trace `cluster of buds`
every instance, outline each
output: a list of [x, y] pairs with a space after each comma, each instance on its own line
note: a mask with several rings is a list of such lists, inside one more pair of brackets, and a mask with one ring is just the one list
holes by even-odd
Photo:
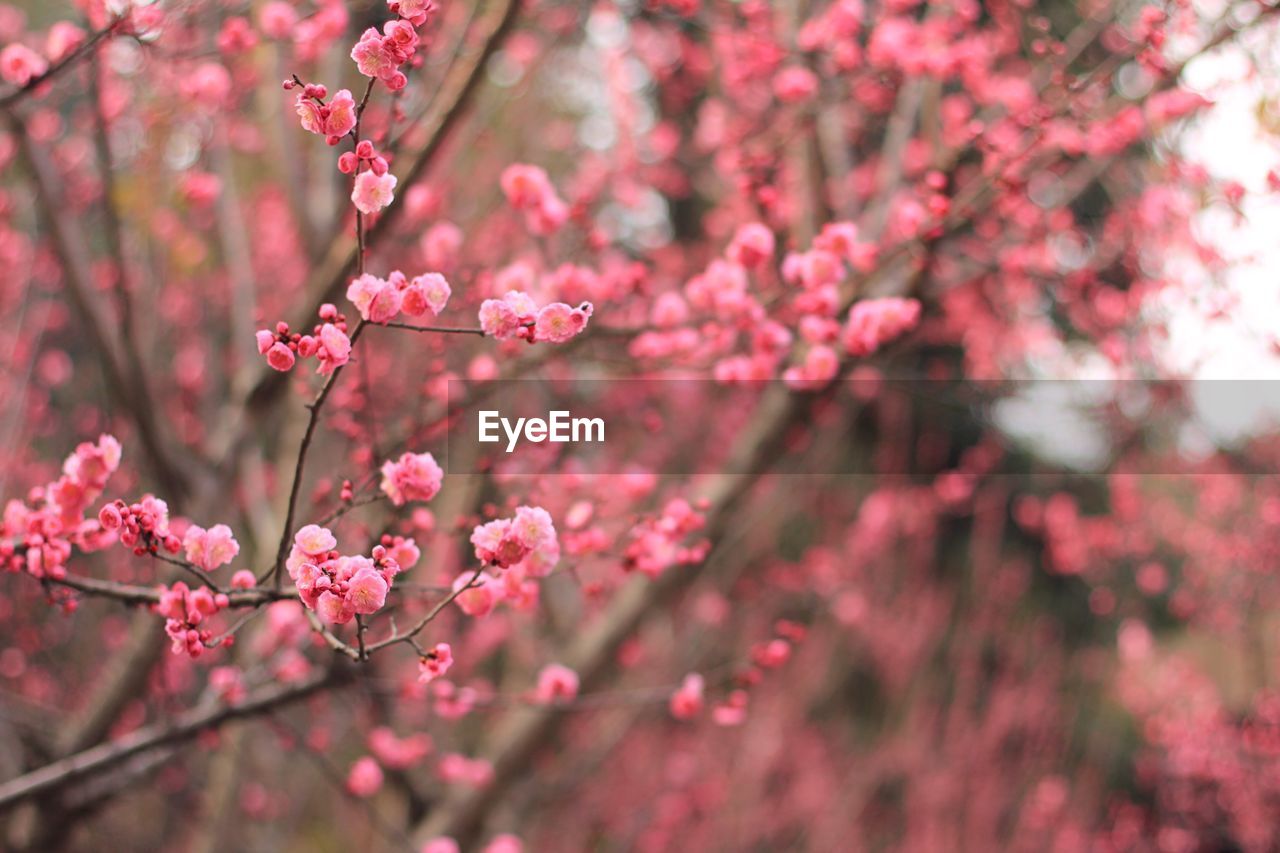
[[319, 315], [321, 322], [314, 327], [311, 335], [291, 332], [289, 325], [282, 321], [276, 324], [275, 330], [261, 330], [256, 333], [257, 350], [266, 357], [269, 365], [280, 372], [289, 371], [294, 365], [297, 357], [315, 357], [319, 360], [318, 374], [327, 375], [350, 360], [351, 342], [348, 336], [346, 319], [333, 304], [327, 303], [320, 307]]
[[229, 605], [228, 597], [221, 593], [215, 593], [206, 587], [191, 590], [185, 583], [177, 582], [171, 587], [161, 589], [159, 602], [155, 606], [155, 611], [166, 618], [165, 630], [172, 642], [172, 651], [176, 654], [186, 654], [193, 658], [199, 657], [211, 643], [212, 633], [204, 626], [207, 619]]
[[558, 560], [559, 549], [557, 535], [550, 514], [540, 507], [521, 506], [517, 508], [515, 516], [509, 519], [498, 519], [476, 527], [470, 537], [477, 559], [488, 567], [506, 569], [521, 563], [536, 553], [554, 550]]
[[575, 308], [565, 303], [555, 302], [539, 308], [527, 293], [512, 290], [506, 293], [502, 299], [485, 299], [479, 310], [479, 321], [483, 333], [499, 340], [522, 339], [530, 343], [542, 342], [564, 343], [584, 331], [594, 310], [591, 302], [584, 302]]
[[162, 548], [170, 554], [177, 554], [182, 548], [182, 541], [169, 530], [168, 509], [165, 502], [151, 495], [146, 495], [137, 502], [130, 504], [118, 499], [106, 505], [100, 510], [98, 518], [100, 526], [107, 531], [118, 531], [119, 541], [127, 547], [131, 548], [136, 555], [155, 554]]

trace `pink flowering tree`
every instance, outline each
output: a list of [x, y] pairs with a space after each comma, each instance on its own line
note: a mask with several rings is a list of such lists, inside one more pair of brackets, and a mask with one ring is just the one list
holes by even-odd
[[[1274, 435], [1185, 458], [1173, 437], [1189, 417], [1185, 390], [1167, 370], [1168, 304], [1190, 278], [1221, 277], [1228, 265], [1194, 225], [1201, 210], [1233, 216], [1280, 189], [1274, 171], [1249, 186], [1217, 179], [1179, 149], [1179, 130], [1203, 117], [1212, 100], [1187, 84], [1187, 65], [1242, 43], [1241, 78], [1266, 78], [1275, 2], [1194, 3], [670, 0], [583, 4], [553, 0], [272, 0], [268, 2], [0, 2], [0, 430], [0, 625], [0, 849], [234, 849], [360, 846], [376, 850], [749, 849], [1275, 850], [1280, 844], [1280, 737], [1274, 564], [1280, 509]], [[1099, 415], [1111, 467], [1086, 477], [1019, 443], [988, 414], [1029, 378], [1068, 377], [1067, 362], [1101, 364], [1113, 382]], [[462, 412], [518, 379], [574, 388], [610, 413], [603, 447], [492, 460], [474, 454]], [[732, 406], [714, 390], [747, 389]], [[1202, 301], [1199, 321], [1227, 309]]]

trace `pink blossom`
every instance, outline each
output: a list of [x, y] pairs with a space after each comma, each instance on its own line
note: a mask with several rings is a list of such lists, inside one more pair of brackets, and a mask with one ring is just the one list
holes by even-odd
[[318, 347], [316, 354], [321, 363], [318, 372], [323, 375], [327, 375], [337, 368], [346, 364], [350, 360], [351, 344], [348, 336], [334, 325], [326, 322], [321, 328], [318, 338]]
[[381, 726], [371, 731], [368, 740], [368, 746], [380, 765], [393, 770], [406, 770], [420, 763], [433, 750], [434, 745], [430, 736], [424, 733], [418, 733], [401, 738], [397, 737], [391, 729], [385, 726]]
[[792, 66], [779, 71], [774, 78], [774, 92], [778, 99], [784, 103], [799, 103], [809, 100], [818, 89], [818, 79], [814, 73], [807, 68], [799, 66]]
[[919, 321], [921, 306], [916, 299], [885, 298], [860, 301], [851, 308], [842, 333], [842, 341], [849, 355], [864, 356], [873, 353], [881, 346], [910, 331]]
[[364, 274], [352, 280], [345, 295], [357, 308], [362, 318], [369, 322], [386, 323], [394, 319], [400, 310], [402, 300], [401, 291], [391, 282], [369, 274]]
[[502, 189], [512, 207], [521, 210], [533, 209], [540, 205], [545, 196], [555, 193], [546, 172], [539, 167], [525, 164], [513, 164], [504, 170], [500, 179]]
[[430, 453], [404, 453], [394, 462], [388, 459], [381, 468], [382, 478], [381, 489], [398, 507], [409, 501], [429, 501], [439, 492], [442, 482], [443, 472]]
[[299, 93], [296, 100], [296, 110], [300, 118], [302, 127], [310, 132], [325, 136], [333, 144], [352, 130], [356, 122], [356, 105], [350, 90], [340, 89], [328, 104], [321, 103], [305, 93]]
[[453, 661], [451, 646], [447, 643], [440, 642], [436, 644], [419, 659], [419, 671], [418, 682], [427, 683], [444, 675], [451, 668]]
[[289, 38], [298, 22], [298, 14], [292, 5], [282, 0], [274, 0], [261, 7], [258, 14], [258, 24], [264, 35], [271, 39], [280, 40]]
[[524, 847], [523, 842], [516, 836], [508, 833], [495, 836], [483, 849], [480, 853], [523, 853]]
[[760, 266], [766, 262], [773, 256], [775, 248], [775, 238], [773, 232], [762, 223], [754, 222], [740, 226], [726, 252], [727, 257], [732, 261], [748, 269]]
[[560, 664], [550, 664], [542, 669], [539, 674], [534, 696], [535, 701], [544, 704], [549, 704], [561, 700], [572, 699], [577, 695], [579, 688], [579, 675], [571, 669]]
[[407, 20], [415, 26], [420, 26], [427, 22], [428, 17], [438, 9], [434, 0], [387, 0], [388, 6], [392, 12]]
[[60, 21], [55, 23], [50, 27], [46, 40], [46, 51], [49, 61], [57, 62], [68, 56], [85, 42], [87, 35], [82, 28], [69, 21]]
[[501, 597], [501, 588], [489, 574], [481, 572], [477, 577], [473, 572], [466, 572], [455, 579], [451, 589], [455, 591], [467, 588], [458, 594], [454, 601], [465, 614], [478, 618], [486, 616], [492, 611]]
[[563, 303], [556, 302], [544, 307], [538, 312], [534, 332], [534, 340], [555, 343], [561, 343], [571, 339], [584, 330], [592, 313], [591, 303], [585, 303], [577, 309]]
[[423, 316], [429, 311], [434, 316], [438, 316], [447, 303], [451, 295], [451, 288], [444, 276], [438, 273], [428, 273], [414, 277], [404, 292], [402, 307], [404, 311], [412, 316]]
[[699, 673], [689, 673], [683, 680], [680, 686], [672, 695], [669, 702], [670, 713], [677, 719], [685, 720], [696, 716], [701, 712], [703, 704], [704, 679]]
[[189, 526], [184, 537], [184, 546], [187, 559], [208, 572], [232, 561], [239, 552], [239, 546], [233, 536], [231, 529], [226, 524], [218, 524], [207, 530], [196, 525]]
[[346, 603], [356, 614], [367, 615], [376, 612], [384, 606], [389, 587], [387, 582], [380, 573], [370, 568], [363, 568], [356, 572], [349, 581]]
[[363, 798], [371, 797], [381, 789], [384, 781], [384, 775], [382, 770], [375, 759], [369, 756], [363, 756], [352, 765], [347, 778], [346, 787], [352, 795]]
[[21, 43], [13, 43], [4, 48], [0, 53], [0, 78], [11, 84], [18, 86], [25, 86], [33, 79], [45, 73], [48, 68], [48, 62], [37, 53]]
[[505, 340], [513, 337], [520, 326], [519, 318], [515, 311], [506, 300], [487, 299], [482, 302], [479, 312], [479, 320], [481, 328], [485, 334], [500, 340]]
[[277, 371], [286, 372], [292, 368], [296, 358], [293, 350], [283, 342], [277, 341], [270, 345], [266, 352], [268, 365]]
[[351, 51], [351, 58], [356, 62], [358, 70], [366, 77], [387, 79], [395, 72], [399, 64], [393, 53], [385, 43], [381, 34], [374, 28], [367, 28]]
[[418, 853], [460, 853], [460, 848], [457, 842], [452, 838], [442, 836], [427, 840], [420, 849]]
[[379, 175], [371, 170], [359, 173], [355, 180], [351, 200], [358, 210], [366, 215], [375, 213], [390, 204], [394, 198], [394, 192], [397, 182], [396, 177], [389, 172]]

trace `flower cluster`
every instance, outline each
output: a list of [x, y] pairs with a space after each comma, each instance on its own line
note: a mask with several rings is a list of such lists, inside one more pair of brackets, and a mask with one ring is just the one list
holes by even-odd
[[477, 559], [487, 566], [505, 570], [533, 557], [534, 576], [542, 576], [548, 573], [559, 557], [559, 546], [556, 532], [550, 514], [540, 507], [520, 506], [513, 518], [496, 520], [477, 526], [470, 537]]
[[394, 578], [403, 568], [397, 557], [406, 553], [417, 554], [417, 547], [389, 549], [381, 544], [374, 547], [371, 556], [343, 556], [336, 551], [337, 540], [328, 529], [312, 524], [298, 531], [285, 565], [295, 583], [303, 604], [332, 624], [346, 624], [356, 616], [373, 614], [383, 607]]
[[269, 365], [279, 371], [288, 371], [294, 366], [296, 357], [316, 357], [319, 362], [318, 373], [326, 375], [350, 361], [351, 341], [347, 334], [347, 322], [334, 305], [327, 303], [320, 307], [319, 316], [322, 322], [316, 325], [311, 334], [291, 333], [289, 325], [282, 321], [276, 324], [275, 331], [261, 330], [256, 333], [258, 352], [266, 356]]
[[108, 479], [120, 464], [121, 446], [113, 436], [103, 434], [96, 443], [82, 442], [64, 462], [61, 475], [57, 480], [32, 490], [26, 502], [9, 500], [0, 519], [0, 567], [13, 572], [23, 571], [35, 577], [65, 577], [65, 562], [70, 557], [73, 543], [82, 547], [99, 546], [100, 532], [98, 526], [84, 519], [84, 511], [102, 493]]
[[120, 543], [132, 549], [136, 555], [155, 554], [162, 548], [173, 555], [182, 549], [182, 541], [170, 531], [167, 503], [147, 493], [137, 502], [130, 505], [119, 499], [102, 507], [98, 516], [99, 523], [105, 531], [117, 531]]
[[[355, 128], [357, 121], [356, 102], [348, 89], [340, 89], [329, 103], [323, 102], [328, 93], [324, 86], [317, 84], [305, 84], [302, 91], [297, 95], [295, 107], [303, 128], [309, 132], [324, 136], [329, 145], [334, 145]], [[297, 85], [293, 80], [285, 80], [284, 89], [292, 89]]]
[[413, 59], [419, 40], [412, 21], [403, 18], [385, 23], [381, 34], [375, 27], [366, 29], [350, 53], [361, 74], [368, 77], [382, 80], [391, 91], [400, 91], [407, 83], [407, 78], [399, 67]]
[[849, 355], [864, 356], [875, 352], [880, 347], [913, 329], [919, 321], [921, 305], [917, 299], [884, 298], [859, 301], [850, 310], [841, 335], [842, 342]]
[[501, 187], [510, 205], [515, 209], [524, 212], [527, 226], [530, 232], [539, 235], [548, 235], [558, 231], [568, 218], [569, 208], [558, 196], [545, 171], [539, 167], [523, 164], [513, 164], [505, 169], [500, 178]]
[[443, 472], [430, 453], [404, 453], [395, 461], [389, 460], [384, 463], [381, 469], [382, 478], [381, 489], [396, 506], [401, 506], [408, 501], [429, 501], [439, 492], [442, 482]]
[[409, 316], [418, 317], [427, 315], [438, 316], [446, 305], [451, 295], [451, 288], [444, 276], [438, 273], [427, 273], [408, 279], [401, 271], [394, 271], [385, 279], [366, 273], [352, 280], [346, 292], [347, 297], [356, 307], [364, 320], [376, 323], [386, 323], [392, 321], [402, 311]]
[[583, 302], [576, 308], [561, 302], [554, 302], [539, 308], [529, 294], [514, 290], [506, 293], [502, 299], [485, 299], [479, 310], [479, 322], [484, 333], [499, 340], [518, 338], [533, 342], [561, 343], [570, 340], [585, 329], [594, 310], [591, 302]]
[[704, 542], [691, 545], [683, 544], [686, 537], [704, 526], [706, 517], [681, 498], [668, 501], [658, 516], [644, 520], [633, 527], [630, 533], [631, 540], [625, 548], [623, 566], [626, 571], [639, 571], [649, 577], [655, 578], [671, 567], [680, 564], [695, 564], [705, 557], [708, 545]]
[[159, 601], [155, 606], [155, 611], [166, 618], [165, 631], [172, 642], [171, 647], [175, 654], [186, 654], [193, 658], [199, 657], [209, 645], [213, 634], [204, 625], [207, 618], [226, 608], [229, 603], [227, 596], [204, 587], [192, 590], [184, 582], [178, 582], [169, 587], [161, 587]]

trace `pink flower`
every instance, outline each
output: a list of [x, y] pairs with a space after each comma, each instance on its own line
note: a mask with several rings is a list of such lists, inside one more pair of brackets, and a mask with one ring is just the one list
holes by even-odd
[[372, 214], [384, 208], [392, 202], [397, 181], [396, 177], [389, 172], [379, 175], [371, 170], [360, 173], [355, 180], [351, 200], [358, 210], [365, 214]]
[[352, 795], [363, 798], [371, 797], [381, 789], [384, 781], [384, 775], [382, 770], [375, 759], [369, 756], [364, 756], [355, 762], [351, 768], [345, 785]]
[[481, 305], [479, 312], [479, 320], [481, 328], [485, 334], [500, 340], [505, 340], [514, 336], [520, 325], [518, 316], [509, 303], [504, 300], [486, 299]]
[[234, 573], [231, 579], [230, 584], [233, 589], [253, 589], [256, 585], [256, 578], [252, 572], [246, 569], [242, 569]]
[[346, 364], [350, 360], [351, 342], [347, 335], [331, 323], [326, 323], [321, 328], [318, 338], [318, 347], [316, 354], [321, 363], [318, 372], [323, 375], [329, 375], [337, 368]]
[[577, 695], [579, 688], [579, 675], [571, 669], [560, 664], [550, 664], [539, 673], [537, 686], [534, 692], [534, 700], [543, 704], [549, 704], [560, 700], [571, 699]]
[[268, 365], [277, 371], [286, 372], [292, 368], [296, 359], [294, 352], [284, 342], [276, 341], [271, 344], [266, 353]]
[[292, 5], [281, 0], [274, 0], [261, 7], [258, 16], [259, 27], [269, 39], [282, 40], [289, 38], [298, 22], [298, 15]]
[[585, 302], [578, 308], [573, 308], [566, 304], [557, 302], [544, 307], [538, 312], [534, 332], [534, 340], [555, 343], [561, 343], [571, 339], [584, 330], [593, 311], [591, 303]]
[[64, 58], [83, 44], [87, 37], [83, 29], [69, 21], [59, 21], [50, 27], [46, 41], [46, 51], [50, 61], [56, 62]]
[[443, 836], [430, 839], [424, 843], [419, 852], [420, 853], [460, 853], [460, 847], [454, 839]]
[[511, 206], [519, 210], [528, 210], [538, 207], [545, 197], [554, 193], [546, 172], [539, 167], [525, 164], [513, 164], [504, 170], [500, 179], [501, 187]]
[[372, 614], [384, 606], [389, 587], [387, 582], [380, 573], [371, 568], [362, 568], [353, 575], [348, 583], [348, 590], [345, 603], [354, 613], [365, 615]]
[[669, 704], [670, 713], [677, 719], [690, 719], [701, 712], [703, 704], [704, 678], [698, 673], [689, 673], [683, 680], [680, 686], [671, 696]]
[[916, 299], [884, 298], [859, 301], [850, 310], [842, 334], [842, 341], [849, 355], [864, 356], [873, 353], [880, 347], [914, 328], [919, 321], [921, 306]]
[[810, 99], [816, 91], [818, 86], [818, 78], [808, 68], [793, 66], [779, 71], [774, 78], [774, 92], [779, 101], [786, 103], [798, 103]]
[[395, 461], [386, 461], [381, 468], [382, 478], [381, 489], [399, 507], [408, 501], [429, 501], [439, 492], [442, 482], [443, 472], [430, 453], [415, 454], [406, 452]]
[[429, 15], [435, 12], [437, 8], [434, 0], [388, 0], [388, 6], [392, 12], [407, 20], [415, 26], [420, 26], [425, 23]]
[[381, 765], [394, 770], [403, 770], [408, 769], [421, 762], [434, 749], [434, 744], [430, 736], [424, 733], [419, 733], [402, 738], [397, 737], [391, 729], [383, 725], [371, 731], [368, 740], [368, 747]]
[[350, 57], [356, 62], [359, 72], [367, 77], [385, 79], [389, 78], [396, 70], [399, 64], [392, 53], [384, 43], [382, 35], [374, 28], [367, 28], [351, 51]]
[[797, 390], [817, 390], [823, 387], [835, 377], [839, 367], [839, 359], [833, 348], [823, 345], [819, 345], [810, 348], [802, 365], [789, 368], [783, 374], [784, 382], [790, 387]]
[[427, 273], [414, 277], [403, 293], [403, 310], [412, 316], [421, 316], [430, 311], [433, 316], [438, 316], [447, 303], [451, 295], [451, 288], [444, 276], [438, 273]]
[[483, 849], [480, 853], [523, 853], [524, 846], [520, 839], [514, 835], [508, 833], [495, 836]]
[[441, 642], [435, 645], [422, 656], [419, 661], [419, 673], [418, 682], [428, 683], [436, 678], [443, 676], [452, 667], [453, 659], [450, 644]]
[[482, 572], [473, 580], [474, 572], [466, 572], [455, 579], [451, 589], [455, 591], [471, 586], [453, 599], [460, 609], [467, 615], [478, 618], [486, 616], [492, 611], [501, 597], [501, 588], [490, 575]]
[[336, 548], [337, 542], [331, 531], [326, 528], [313, 524], [309, 524], [298, 530], [294, 538], [294, 546], [301, 552], [308, 555], [317, 556], [326, 554]]
[[775, 249], [775, 238], [773, 232], [762, 223], [755, 222], [742, 225], [737, 231], [726, 253], [728, 259], [746, 268], [752, 268], [762, 265], [772, 257]]
[[184, 546], [187, 559], [208, 572], [232, 561], [239, 552], [239, 546], [233, 536], [231, 529], [226, 524], [218, 524], [207, 530], [197, 525], [192, 525], [188, 527], [184, 537]]
[[531, 550], [543, 547], [555, 540], [556, 534], [552, 518], [546, 510], [540, 507], [521, 506], [517, 508], [515, 518], [510, 527], [510, 533], [523, 545]]
[[34, 51], [19, 42], [7, 46], [0, 53], [0, 75], [6, 82], [18, 86], [26, 86], [32, 79], [44, 74], [48, 67], [47, 61]]
[[304, 93], [298, 93], [296, 101], [296, 109], [304, 129], [327, 137], [331, 144], [335, 144], [338, 139], [350, 132], [354, 128], [356, 120], [356, 105], [350, 90], [342, 89], [337, 92], [328, 104], [323, 104]]
[[400, 311], [402, 300], [401, 292], [395, 285], [388, 281], [369, 274], [365, 274], [358, 277], [351, 282], [346, 293], [347, 298], [356, 306], [362, 318], [369, 322], [380, 323], [390, 322]]

